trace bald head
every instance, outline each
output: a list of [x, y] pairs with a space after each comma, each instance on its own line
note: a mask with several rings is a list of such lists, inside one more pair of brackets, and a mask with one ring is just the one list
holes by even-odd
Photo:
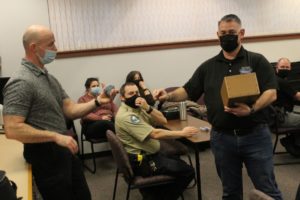
[[[44, 65], [49, 63], [55, 59], [57, 50], [55, 43], [55, 39], [53, 33], [48, 27], [40, 25], [33, 25], [29, 27], [28, 27], [25, 32], [23, 36], [23, 43], [25, 50], [25, 59], [29, 61], [39, 67], [43, 68]], [[51, 56], [49, 57], [49, 51]]]
[[277, 63], [276, 67], [277, 71], [280, 70], [291, 70], [291, 64], [289, 59], [284, 57], [282, 58], [280, 58]]
[[30, 25], [32, 26], [28, 27], [23, 36], [23, 45], [25, 49], [26, 50], [27, 50], [30, 44], [33, 43], [38, 43], [45, 38], [44, 37], [44, 36], [51, 35], [53, 35], [52, 31], [47, 27], [46, 26], [38, 25]]

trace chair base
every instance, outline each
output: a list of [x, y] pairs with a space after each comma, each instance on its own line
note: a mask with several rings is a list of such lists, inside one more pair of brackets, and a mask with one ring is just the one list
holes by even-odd
[[[288, 154], [290, 154], [286, 151], [280, 151], [276, 152], [276, 150], [279, 140], [279, 134], [275, 134], [277, 135], [276, 136], [273, 149], [273, 156], [277, 155]], [[289, 165], [300, 164], [300, 158], [294, 158], [298, 160], [295, 161], [281, 162], [278, 163], [274, 162], [274, 166], [287, 165]], [[285, 133], [287, 134], [280, 134], [281, 135], [287, 135], [290, 133]]]
[[[143, 188], [143, 187], [136, 185], [135, 185], [128, 183], [128, 185], [126, 195], [126, 200], [129, 200], [130, 195], [130, 191], [133, 189], [138, 189]], [[119, 172], [118, 168], [116, 171], [116, 173], [114, 186], [113, 193], [113, 198], [111, 199], [115, 200], [117, 188]], [[168, 183], [172, 183], [173, 180], [169, 180], [171, 181], [166, 181], [161, 183], [161, 185], [168, 184]], [[184, 197], [182, 193], [180, 196], [182, 200], [184, 200]], [[153, 185], [153, 186], [157, 186], [160, 185], [156, 183], [154, 184]], [[146, 185], [148, 186], [144, 186], [147, 187], [151, 187], [151, 185]]]
[[[84, 157], [83, 159], [84, 155], [84, 152], [81, 153], [83, 153], [82, 156], [83, 160], [82, 158], [82, 163], [85, 168], [90, 172], [94, 174], [96, 173], [96, 163], [95, 158], [96, 160], [95, 156], [94, 147], [94, 143], [91, 142], [92, 155], [93, 163], [93, 168], [91, 168], [84, 163]], [[82, 148], [83, 150], [83, 147]]]
[[82, 161], [83, 167], [89, 171], [90, 173], [95, 174], [96, 172], [96, 166], [94, 163], [93, 168], [91, 168], [83, 162], [85, 161], [83, 159]]
[[[287, 165], [289, 165], [300, 164], [300, 158], [294, 158], [298, 160], [293, 161], [281, 162], [276, 163], [278, 162], [274, 162], [274, 166]], [[275, 155], [289, 154], [291, 156], [288, 152], [280, 151], [282, 152], [276, 152], [272, 155], [276, 156]]]
[[[96, 173], [96, 157], [94, 149], [94, 145], [97, 144], [107, 142], [107, 140], [106, 139], [92, 140], [87, 140], [82, 138], [84, 137], [80, 138], [82, 139], [81, 143], [82, 149], [81, 156], [82, 164], [84, 167], [85, 168], [90, 172], [94, 174]], [[84, 141], [89, 142], [91, 146], [92, 156], [93, 162], [93, 166], [92, 168], [88, 166], [84, 163]]]

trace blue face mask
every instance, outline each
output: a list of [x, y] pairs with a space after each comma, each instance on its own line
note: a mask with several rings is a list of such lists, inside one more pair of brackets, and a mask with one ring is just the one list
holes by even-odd
[[48, 50], [46, 48], [44, 56], [42, 58], [39, 54], [38, 57], [41, 63], [46, 64], [50, 63], [55, 60], [57, 52], [56, 51]]
[[90, 91], [94, 96], [98, 96], [101, 92], [101, 91], [100, 87], [92, 87]]

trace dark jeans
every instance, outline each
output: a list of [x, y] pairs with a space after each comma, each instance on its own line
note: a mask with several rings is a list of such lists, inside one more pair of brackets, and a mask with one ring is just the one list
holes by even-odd
[[41, 143], [35, 144], [25, 145], [25, 150], [24, 154], [27, 161], [32, 164], [32, 172], [36, 182], [38, 188], [44, 200], [90, 200], [91, 196], [83, 171], [80, 161], [77, 156], [72, 155], [70, 151], [66, 148], [59, 146], [54, 143]]
[[104, 138], [106, 137], [106, 131], [109, 130], [115, 132], [114, 122], [113, 121], [103, 120], [97, 120], [99, 121], [95, 121], [83, 122], [82, 127], [85, 135], [87, 139], [91, 139], [91, 138], [95, 139]]
[[[135, 175], [147, 176], [154, 175], [160, 175], [160, 174], [172, 176], [176, 178], [175, 183], [140, 189], [144, 200], [177, 200], [183, 192], [194, 177], [194, 169], [189, 165], [182, 160], [177, 156], [172, 157], [163, 155], [158, 153], [152, 156], [145, 162], [143, 161], [142, 165], [137, 165], [132, 163]], [[150, 160], [154, 161], [156, 168], [157, 168], [154, 173], [149, 165]]]
[[243, 199], [242, 172], [243, 162], [247, 169], [248, 174], [254, 184], [255, 188], [267, 194], [277, 200], [282, 200], [282, 195], [278, 188], [275, 180], [273, 164], [273, 157], [271, 135], [269, 128], [266, 126], [254, 128], [248, 135], [238, 136], [233, 135], [219, 131], [212, 130], [211, 135], [211, 145], [212, 151], [215, 157], [215, 162], [218, 174], [222, 182], [223, 188], [223, 199], [238, 200]]

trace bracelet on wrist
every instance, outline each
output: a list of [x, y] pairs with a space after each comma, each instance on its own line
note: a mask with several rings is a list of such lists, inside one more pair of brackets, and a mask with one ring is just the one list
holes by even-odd
[[94, 102], [97, 108], [98, 107], [101, 105], [99, 101], [98, 102], [97, 97]]
[[149, 108], [146, 112], [149, 114], [153, 111], [153, 109], [150, 105]]

